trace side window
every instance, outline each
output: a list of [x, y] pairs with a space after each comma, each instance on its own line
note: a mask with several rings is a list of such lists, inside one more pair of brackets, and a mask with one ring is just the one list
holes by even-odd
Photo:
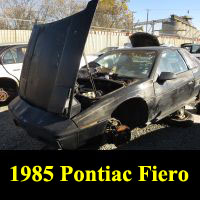
[[171, 72], [177, 74], [184, 72], [188, 70], [188, 68], [186, 64], [180, 54], [176, 51], [170, 50], [166, 50], [168, 51], [163, 52], [161, 56], [160, 63], [158, 67], [158, 73], [160, 76], [161, 72]]
[[24, 57], [26, 52], [26, 48], [22, 47], [18, 47], [18, 48], [11, 49], [11, 51], [16, 62], [17, 63], [23, 63]]
[[9, 49], [4, 55], [3, 58], [3, 63], [6, 64], [14, 64], [15, 63], [15, 59], [14, 59], [13, 55]]

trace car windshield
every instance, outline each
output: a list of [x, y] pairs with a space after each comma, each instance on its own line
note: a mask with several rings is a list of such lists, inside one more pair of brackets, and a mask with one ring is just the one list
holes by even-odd
[[102, 71], [114, 74], [116, 74], [119, 76], [130, 77], [130, 78], [134, 77], [141, 78], [145, 78], [149, 77], [152, 68], [156, 57], [156, 51], [150, 50], [136, 50], [132, 51], [123, 51], [113, 52], [103, 56], [94, 61], [99, 64]]

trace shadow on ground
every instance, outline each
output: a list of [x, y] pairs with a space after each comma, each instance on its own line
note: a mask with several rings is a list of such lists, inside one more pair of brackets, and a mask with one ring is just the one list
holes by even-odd
[[162, 129], [157, 130], [140, 137], [140, 138], [134, 140], [117, 148], [119, 150], [200, 150], [200, 124], [194, 123], [191, 127], [185, 128], [170, 127], [166, 127]]

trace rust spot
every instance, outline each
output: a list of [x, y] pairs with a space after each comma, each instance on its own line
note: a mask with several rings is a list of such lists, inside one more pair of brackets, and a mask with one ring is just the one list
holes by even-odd
[[122, 132], [128, 129], [129, 129], [129, 127], [125, 125], [122, 125], [118, 126], [116, 130], [118, 131], [116, 132]]

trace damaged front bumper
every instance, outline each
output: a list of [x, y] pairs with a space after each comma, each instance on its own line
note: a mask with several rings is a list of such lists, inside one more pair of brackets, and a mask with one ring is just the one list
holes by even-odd
[[12, 114], [14, 118], [14, 121], [16, 125], [21, 127], [26, 130], [31, 137], [36, 138], [44, 142], [49, 145], [54, 146], [58, 148], [65, 149], [78, 149], [78, 137], [79, 129], [76, 125], [71, 119], [67, 119], [64, 117], [59, 116], [35, 107], [29, 104], [21, 98], [18, 97], [12, 101], [9, 105], [9, 109]]
[[48, 112], [44, 110], [34, 106], [28, 103], [19, 96], [13, 100], [9, 105], [9, 109], [14, 119], [13, 119], [16, 125], [22, 128], [32, 137], [44, 142], [48, 146], [53, 147], [53, 149], [75, 150], [84, 145], [91, 139], [99, 135], [103, 135], [107, 124], [107, 120], [97, 123], [93, 125], [80, 128], [75, 121], [60, 115]]

